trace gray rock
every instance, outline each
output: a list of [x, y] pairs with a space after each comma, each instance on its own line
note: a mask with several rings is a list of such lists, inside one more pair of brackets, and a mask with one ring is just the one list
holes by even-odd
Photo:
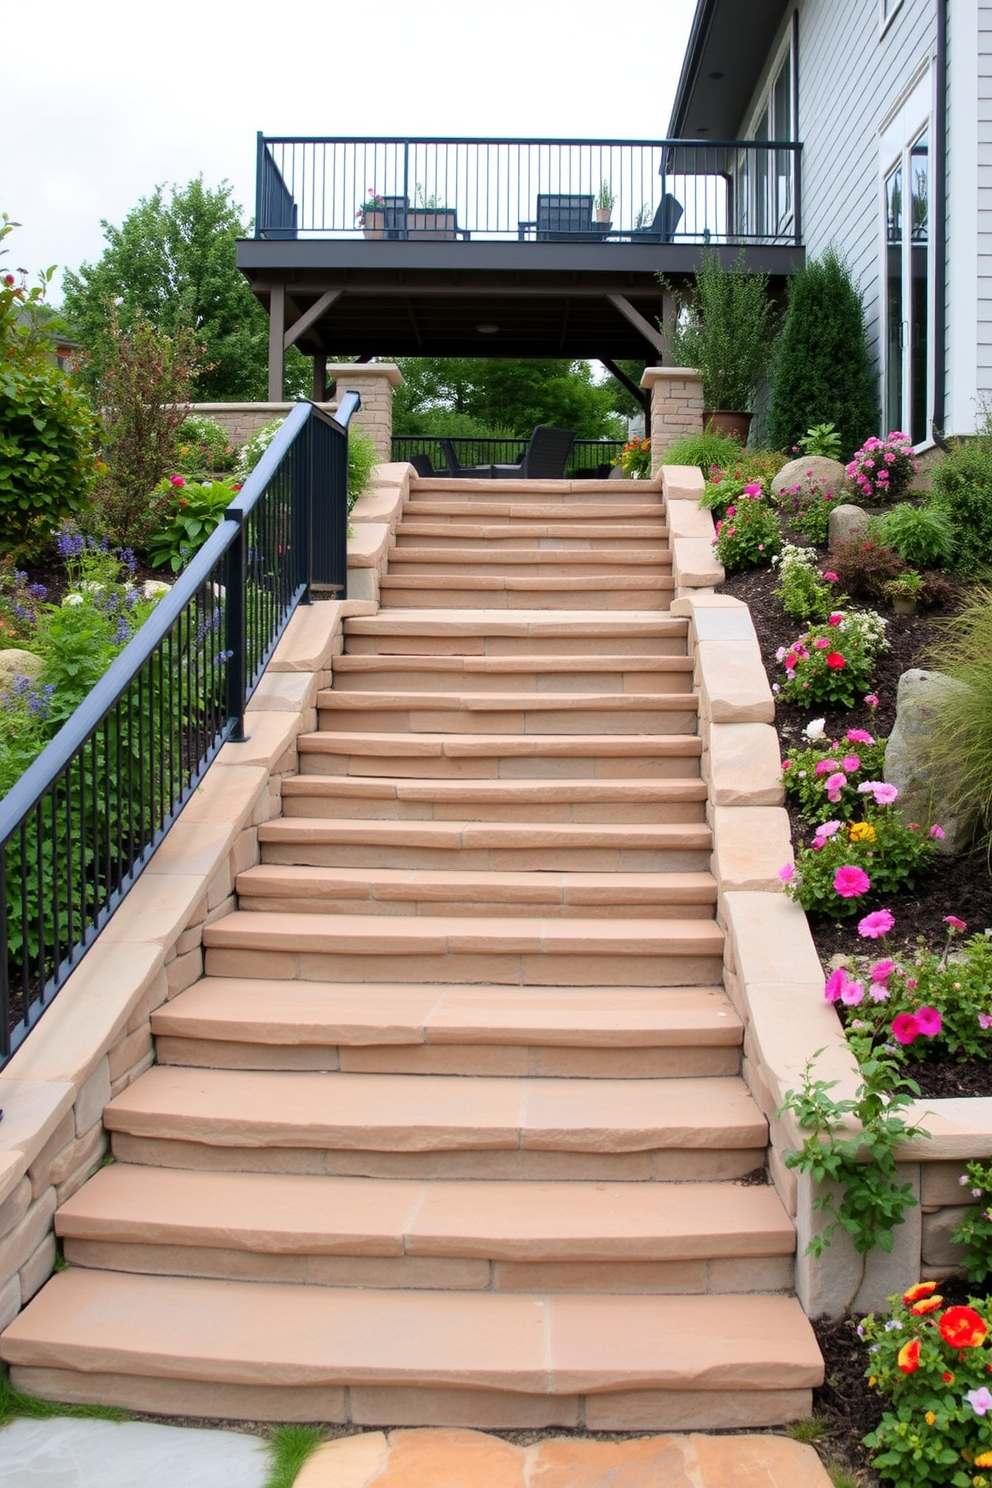
[[16, 676], [24, 676], [33, 678], [39, 675], [45, 665], [42, 658], [26, 649], [10, 648], [0, 651], [0, 694], [5, 693]]
[[850, 486], [845, 467], [841, 462], [819, 456], [804, 456], [788, 462], [773, 479], [771, 488], [773, 496], [778, 500], [784, 491], [790, 491], [797, 486], [808, 492], [815, 481], [822, 488], [835, 492], [848, 491]]
[[852, 537], [863, 533], [867, 530], [869, 519], [867, 514], [861, 507], [849, 504], [844, 504], [832, 508], [828, 518], [828, 542], [831, 547], [839, 541], [844, 541]]
[[971, 841], [977, 822], [977, 812], [953, 817], [940, 778], [925, 765], [940, 705], [949, 694], [964, 689], [965, 685], [939, 672], [911, 669], [901, 675], [897, 693], [897, 717], [886, 747], [884, 779], [898, 788], [900, 809], [903, 816], [926, 823], [937, 822], [947, 835], [937, 843], [937, 851], [948, 855], [957, 853]]

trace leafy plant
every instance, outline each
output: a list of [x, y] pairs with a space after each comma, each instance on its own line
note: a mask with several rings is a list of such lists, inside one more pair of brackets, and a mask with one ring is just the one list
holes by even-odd
[[966, 1217], [953, 1231], [952, 1238], [954, 1242], [965, 1247], [963, 1270], [968, 1281], [974, 1284], [984, 1284], [992, 1275], [992, 1166], [976, 1160], [967, 1164], [966, 1172], [958, 1181], [969, 1190], [971, 1198], [979, 1202], [970, 1206]]
[[949, 565], [956, 572], [966, 576], [980, 575], [989, 568], [992, 551], [992, 416], [987, 408], [976, 437], [950, 451], [932, 470], [929, 506], [938, 509], [956, 525], [956, 539]]
[[622, 451], [611, 463], [620, 467], [625, 477], [633, 479], [649, 479], [651, 472], [650, 438], [634, 438], [626, 443]]
[[823, 422], [808, 429], [806, 433], [798, 442], [795, 451], [808, 456], [840, 460], [842, 451], [841, 437], [833, 422]]
[[174, 574], [186, 567], [192, 557], [206, 541], [223, 519], [224, 513], [240, 486], [232, 480], [187, 483], [182, 477], [173, 477], [156, 488], [170, 501], [166, 510], [167, 524], [149, 538], [147, 549], [152, 567], [162, 567], [168, 564]]
[[751, 410], [756, 392], [768, 372], [779, 314], [769, 294], [767, 275], [746, 272], [742, 254], [732, 269], [723, 268], [717, 251], [704, 248], [690, 294], [659, 276], [662, 286], [672, 295], [678, 313], [665, 333], [676, 365], [698, 369], [702, 379], [705, 405], [710, 410]]
[[785, 545], [779, 555], [771, 561], [779, 569], [780, 585], [774, 592], [781, 600], [785, 613], [792, 618], [815, 624], [825, 622], [837, 603], [833, 590], [819, 568], [814, 549]]
[[218, 421], [189, 412], [177, 432], [173, 466], [180, 474], [201, 474], [207, 472], [228, 472], [234, 469], [238, 452], [226, 429]]
[[885, 621], [873, 611], [837, 611], [830, 615], [826, 623], [813, 626], [788, 647], [780, 648], [776, 656], [785, 669], [785, 680], [778, 686], [782, 698], [802, 707], [829, 707], [852, 708], [867, 687], [875, 657], [886, 648]]
[[900, 600], [920, 601], [923, 591], [923, 580], [921, 575], [913, 572], [905, 572], [894, 579], [887, 581], [883, 586], [883, 594], [891, 603]]
[[785, 316], [774, 359], [768, 426], [769, 440], [776, 448], [797, 449], [809, 426], [831, 422], [837, 431], [843, 456], [853, 451], [866, 431], [878, 427], [877, 375], [868, 338], [862, 299], [845, 262], [831, 249], [819, 259], [812, 259], [789, 281]]
[[836, 572], [836, 580], [843, 590], [852, 596], [871, 598], [881, 597], [886, 582], [899, 576], [905, 570], [905, 561], [897, 550], [883, 542], [870, 531], [835, 542], [830, 549], [828, 561], [830, 571]]
[[[372, 437], [359, 428], [349, 428], [348, 451], [348, 502], [350, 511], [359, 496], [367, 490], [371, 480], [373, 469], [379, 458]], [[236, 475], [237, 479], [243, 483], [249, 473], [254, 469], [284, 421], [282, 417], [277, 417], [258, 430], [241, 449]]]
[[616, 199], [610, 188], [610, 183], [604, 179], [601, 183], [595, 198], [595, 207], [602, 211], [607, 211], [611, 210]]
[[[816, 824], [829, 817], [847, 821], [864, 817], [867, 795], [859, 792], [858, 787], [868, 781], [880, 779], [884, 769], [885, 740], [877, 740], [865, 730], [849, 729], [843, 739], [792, 751], [783, 762], [783, 782], [787, 796], [807, 822]], [[826, 781], [839, 773], [844, 776], [843, 786], [828, 791]]]
[[[838, 818], [818, 824], [810, 844], [799, 849], [795, 864], [786, 864], [780, 871], [787, 896], [801, 904], [806, 913], [820, 913], [836, 921], [859, 914], [865, 895], [886, 895], [914, 886], [927, 871], [934, 852], [934, 838], [919, 824], [905, 824], [890, 807], [897, 788], [873, 781], [869, 784], [894, 793], [883, 801], [875, 794], [876, 807], [867, 807], [864, 820], [845, 823]], [[864, 782], [857, 789], [864, 792]]]
[[768, 565], [779, 551], [781, 544], [777, 515], [766, 499], [759, 482], [746, 486], [736, 503], [727, 507], [725, 518], [717, 523], [714, 544], [715, 554], [729, 574], [748, 568]]
[[793, 528], [817, 546], [825, 546], [828, 539], [830, 512], [846, 499], [843, 492], [830, 488], [822, 480], [807, 477], [806, 481], [785, 489], [779, 494], [780, 508], [786, 513]]
[[936, 506], [914, 506], [908, 503], [900, 503], [884, 516], [879, 527], [883, 542], [895, 548], [905, 561], [919, 567], [940, 567], [952, 559], [957, 536], [955, 523], [946, 511]]
[[941, 790], [951, 816], [965, 813], [967, 819], [975, 808], [987, 833], [992, 827], [992, 586], [977, 585], [954, 616], [940, 622], [937, 637], [926, 658], [927, 664], [963, 686], [947, 689], [939, 704], [925, 758], [926, 768], [941, 781]]
[[873, 436], [868, 439], [847, 466], [847, 474], [854, 480], [863, 501], [892, 502], [904, 494], [919, 466], [912, 453], [912, 444], [908, 435], [900, 431], [893, 431], [883, 440]]
[[988, 1325], [989, 1299], [969, 1298], [968, 1304], [946, 1307], [934, 1281], [925, 1281], [910, 1287], [903, 1295], [890, 1298], [890, 1317], [865, 1316], [858, 1330], [869, 1348], [868, 1383], [887, 1399], [888, 1406], [877, 1429], [863, 1439], [872, 1450], [872, 1463], [884, 1479], [902, 1488], [987, 1488], [992, 1479], [984, 1470], [992, 1467], [992, 1431], [986, 1418], [992, 1406], [992, 1393], [988, 1388], [992, 1359]]

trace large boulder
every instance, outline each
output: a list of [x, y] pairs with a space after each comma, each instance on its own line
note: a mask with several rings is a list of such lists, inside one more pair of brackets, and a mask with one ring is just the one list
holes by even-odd
[[15, 677], [22, 676], [33, 679], [39, 675], [45, 665], [43, 659], [27, 649], [10, 648], [0, 650], [0, 696], [8, 691]]
[[848, 504], [843, 504], [833, 508], [828, 515], [828, 544], [831, 548], [837, 543], [865, 533], [868, 529], [869, 517], [862, 507]]
[[788, 462], [774, 477], [771, 488], [773, 496], [779, 501], [785, 492], [791, 492], [797, 487], [807, 494], [815, 485], [820, 491], [827, 490], [834, 492], [849, 491], [850, 486], [845, 467], [841, 462], [823, 456], [804, 456]]
[[923, 824], [938, 823], [947, 835], [936, 843], [938, 853], [955, 854], [968, 846], [977, 825], [977, 811], [952, 816], [948, 796], [939, 775], [927, 768], [926, 762], [940, 707], [949, 694], [965, 689], [965, 685], [939, 672], [911, 669], [901, 675], [897, 693], [897, 717], [886, 747], [884, 779], [899, 789], [899, 808], [903, 817]]

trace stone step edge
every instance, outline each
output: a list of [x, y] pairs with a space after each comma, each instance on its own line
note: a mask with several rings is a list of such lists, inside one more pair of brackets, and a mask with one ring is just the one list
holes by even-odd
[[446, 802], [515, 803], [541, 806], [565, 803], [610, 805], [623, 802], [673, 804], [707, 800], [708, 786], [701, 776], [652, 779], [598, 776], [594, 779], [568, 777], [544, 779], [478, 779], [459, 777], [412, 779], [401, 776], [347, 776], [309, 774], [284, 778], [281, 789], [283, 797], [332, 797], [419, 802], [442, 801]]
[[237, 893], [285, 892], [289, 887], [309, 885], [319, 892], [342, 894], [349, 888], [375, 894], [377, 898], [405, 901], [434, 896], [459, 900], [478, 898], [490, 904], [500, 900], [509, 905], [517, 898], [526, 903], [536, 902], [573, 907], [642, 902], [649, 909], [658, 902], [715, 903], [717, 884], [711, 873], [686, 871], [663, 874], [644, 872], [591, 873], [579, 870], [505, 871], [333, 867], [259, 863], [239, 872], [236, 882]]
[[[542, 576], [493, 576], [481, 574], [444, 574], [443, 578], [447, 591], [463, 590], [481, 592], [518, 592], [589, 593], [589, 580], [596, 574], [565, 577], [552, 575]], [[618, 575], [608, 574], [597, 587], [602, 591], [675, 591], [675, 582], [671, 575]], [[398, 574], [387, 572], [380, 579], [380, 588], [418, 590], [437, 589], [440, 574]]]
[[588, 656], [572, 655], [466, 656], [435, 654], [347, 654], [334, 658], [333, 665], [334, 674], [388, 671], [483, 673], [487, 674], [514, 673], [665, 672], [693, 672], [694, 660], [689, 656], [637, 654]]
[[301, 751], [340, 754], [380, 752], [386, 755], [461, 758], [484, 757], [494, 754], [516, 757], [568, 756], [581, 758], [598, 753], [615, 757], [654, 755], [667, 757], [702, 756], [702, 741], [697, 734], [643, 735], [603, 734], [518, 736], [499, 734], [490, 735], [476, 734], [464, 737], [433, 733], [405, 734], [343, 730], [304, 733], [297, 738], [297, 746]]
[[505, 692], [473, 693], [467, 690], [440, 693], [390, 690], [347, 691], [321, 688], [317, 695], [317, 707], [339, 710], [380, 710], [449, 711], [456, 709], [471, 712], [565, 712], [588, 711], [623, 712], [668, 712], [697, 711], [699, 705], [697, 693], [611, 693]]

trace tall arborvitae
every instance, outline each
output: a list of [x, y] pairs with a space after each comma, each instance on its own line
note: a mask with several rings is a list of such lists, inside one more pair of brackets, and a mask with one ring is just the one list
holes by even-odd
[[878, 432], [879, 409], [877, 375], [867, 340], [863, 303], [847, 266], [831, 248], [819, 260], [812, 260], [790, 281], [786, 314], [774, 364], [768, 426], [769, 444], [790, 452], [811, 426], [833, 422], [841, 438], [843, 459], [849, 460], [866, 438]]

